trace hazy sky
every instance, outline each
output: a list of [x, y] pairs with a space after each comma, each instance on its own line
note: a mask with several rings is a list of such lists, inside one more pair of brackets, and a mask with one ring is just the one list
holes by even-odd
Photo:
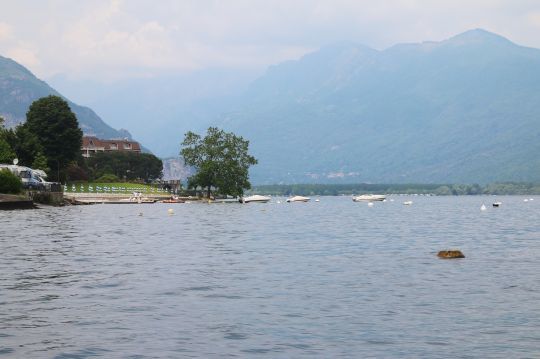
[[329, 1], [309, 0], [260, 1], [252, 0], [195, 0], [191, 1], [171, 0], [90, 0], [0, 0], [0, 55], [15, 59], [44, 79], [59, 74], [78, 79], [90, 78], [106, 81], [124, 77], [145, 76], [166, 72], [188, 71], [210, 67], [250, 67], [259, 68], [288, 59], [298, 58], [303, 54], [326, 44], [341, 41], [353, 41], [380, 49], [399, 42], [416, 42], [426, 40], [441, 40], [471, 28], [481, 28], [498, 33], [520, 44], [540, 48], [540, 0], [462, 0], [440, 1], [403, 0], [389, 1], [333, 0]]

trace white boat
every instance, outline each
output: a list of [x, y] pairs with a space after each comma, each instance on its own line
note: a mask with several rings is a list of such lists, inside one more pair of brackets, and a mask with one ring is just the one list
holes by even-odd
[[502, 204], [502, 202], [498, 201], [496, 202], [495, 202], [491, 205], [494, 207], [500, 207]]
[[244, 203], [266, 203], [270, 201], [271, 199], [271, 198], [267, 196], [257, 195], [254, 195], [243, 198], [242, 198], [241, 202]]
[[409, 201], [411, 200], [407, 201], [405, 201], [404, 200], [403, 205], [412, 205], [413, 203], [413, 201]]
[[310, 201], [310, 199], [309, 197], [299, 196], [295, 196], [290, 198], [289, 198], [285, 201], [290, 202], [306, 202]]
[[383, 201], [387, 198], [386, 197], [385, 195], [379, 195], [367, 194], [363, 194], [365, 195], [353, 196], [352, 200], [355, 202], [368, 202], [379, 201]]

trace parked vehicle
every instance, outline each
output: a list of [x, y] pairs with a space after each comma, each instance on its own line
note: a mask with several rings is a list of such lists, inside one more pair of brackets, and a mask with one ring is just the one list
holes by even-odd
[[23, 166], [3, 164], [0, 164], [0, 169], [7, 169], [20, 178], [23, 185], [23, 188], [33, 190], [50, 190], [53, 182], [48, 182], [44, 179], [48, 176], [44, 171], [40, 170], [35, 170], [31, 168]]

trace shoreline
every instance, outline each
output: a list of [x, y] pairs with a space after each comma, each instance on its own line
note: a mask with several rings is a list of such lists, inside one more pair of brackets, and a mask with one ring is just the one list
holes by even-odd
[[0, 194], [0, 210], [26, 209], [32, 209], [37, 208], [34, 203], [33, 200], [23, 195], [4, 194]]

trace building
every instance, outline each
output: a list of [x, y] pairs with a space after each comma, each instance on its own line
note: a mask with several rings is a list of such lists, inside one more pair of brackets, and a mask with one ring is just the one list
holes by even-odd
[[107, 140], [99, 139], [93, 136], [83, 136], [82, 150], [82, 156], [87, 158], [98, 152], [113, 152], [117, 151], [124, 152], [134, 152], [139, 153], [141, 152], [141, 148], [138, 142], [125, 139]]

